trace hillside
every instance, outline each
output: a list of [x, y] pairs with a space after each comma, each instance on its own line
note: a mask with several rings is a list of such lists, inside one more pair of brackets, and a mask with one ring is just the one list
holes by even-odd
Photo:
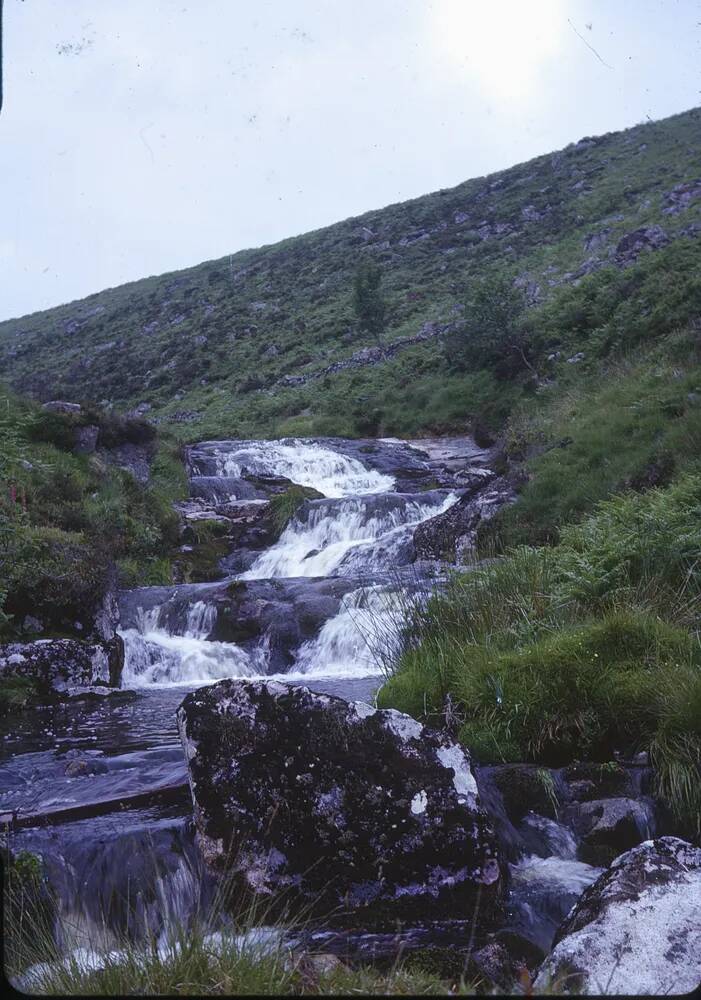
[[[614, 289], [622, 304], [631, 297], [615, 276], [624, 275], [645, 298], [661, 283], [674, 311], [679, 305], [663, 274], [697, 274], [698, 243], [694, 240], [701, 224], [701, 115], [697, 108], [665, 120], [579, 142], [510, 169], [269, 246], [100, 292], [79, 301], [0, 324], [0, 372], [14, 388], [40, 399], [65, 398], [129, 408], [137, 406], [190, 440], [223, 435], [320, 434], [400, 434], [459, 427], [475, 417], [497, 429], [528, 386], [528, 377], [497, 381], [489, 365], [470, 371], [457, 370], [440, 346], [445, 330], [459, 330], [470, 288], [485, 274], [505, 276], [520, 288], [537, 330], [549, 329], [549, 342], [533, 343], [529, 364], [541, 374], [543, 359], [571, 341], [574, 353], [588, 333], [577, 316], [561, 313], [573, 289]], [[352, 279], [360, 262], [369, 259], [379, 264], [389, 316], [380, 345], [358, 329], [351, 303]], [[599, 339], [595, 354], [603, 356], [630, 343], [629, 336]]]

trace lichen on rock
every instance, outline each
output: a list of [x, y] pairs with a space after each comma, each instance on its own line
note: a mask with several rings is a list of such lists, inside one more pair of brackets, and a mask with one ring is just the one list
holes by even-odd
[[187, 695], [178, 711], [178, 723], [188, 765], [200, 849], [211, 868], [234, 877], [257, 897], [298, 905], [340, 926], [393, 927], [395, 922], [453, 918], [470, 919], [479, 906], [480, 924], [487, 926], [499, 912], [504, 885], [494, 835], [479, 800], [467, 753], [444, 736], [393, 710], [381, 710], [273, 682], [226, 680]]

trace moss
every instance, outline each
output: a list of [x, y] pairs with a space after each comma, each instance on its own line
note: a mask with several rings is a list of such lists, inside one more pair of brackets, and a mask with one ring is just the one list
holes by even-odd
[[30, 678], [20, 677], [0, 677], [0, 716], [9, 715], [18, 710], [26, 708], [31, 702], [37, 693], [35, 684]]
[[268, 513], [277, 534], [281, 534], [287, 525], [305, 501], [309, 499], [322, 499], [324, 495], [312, 487], [295, 485], [281, 493], [273, 496], [270, 502]]

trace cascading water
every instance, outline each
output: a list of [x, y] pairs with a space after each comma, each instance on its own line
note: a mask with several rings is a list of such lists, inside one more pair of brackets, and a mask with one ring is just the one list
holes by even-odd
[[389, 608], [398, 603], [391, 583], [375, 584], [414, 559], [412, 535], [417, 524], [445, 511], [457, 501], [457, 493], [433, 489], [411, 494], [392, 492], [396, 477], [366, 466], [357, 458], [317, 442], [295, 439], [276, 441], [204, 442], [189, 463], [195, 476], [242, 484], [249, 490], [250, 482], [243, 477], [285, 477], [298, 484], [313, 486], [327, 498], [305, 502], [275, 544], [260, 553], [249, 568], [237, 576], [240, 581], [341, 578], [359, 581], [359, 589], [346, 595], [339, 608], [321, 623], [314, 638], [301, 637], [296, 648], [290, 649], [286, 669], [280, 670], [279, 656], [273, 663], [270, 634], [265, 634], [256, 642], [220, 641], [214, 634], [218, 608], [195, 595], [184, 620], [167, 605], [157, 605], [139, 614], [131, 627], [122, 630], [125, 646], [124, 686], [143, 689], [154, 686], [204, 684], [226, 677], [278, 676], [294, 681], [313, 677], [356, 678], [379, 674], [398, 635], [402, 616]]
[[162, 610], [159, 606], [138, 615], [138, 628], [122, 630], [121, 634], [125, 645], [125, 661], [123, 673], [123, 686], [140, 688], [156, 685], [188, 685], [211, 682], [229, 677], [248, 677], [265, 673], [267, 647], [264, 640], [252, 652], [246, 651], [235, 644], [206, 640], [216, 617], [216, 608], [199, 600], [190, 607], [185, 628], [182, 634], [172, 634], [160, 621]]
[[328, 447], [302, 439], [284, 439], [280, 441], [240, 441], [234, 449], [214, 449], [217, 476], [241, 477], [244, 472], [254, 475], [284, 477], [297, 484], [313, 487], [328, 497], [340, 497], [356, 494], [380, 493], [391, 489], [394, 484], [394, 478], [367, 468], [358, 460], [347, 456]]
[[[95, 941], [105, 911], [109, 927], [118, 935], [127, 917], [136, 931], [160, 936], [171, 923], [183, 926], [202, 903], [199, 895], [203, 882], [185, 860], [191, 850], [190, 805], [185, 766], [173, 719], [184, 690], [229, 677], [274, 677], [354, 699], [370, 700], [386, 664], [396, 655], [407, 621], [407, 602], [426, 596], [420, 566], [410, 587], [400, 583], [398, 569], [414, 562], [413, 535], [415, 525], [448, 509], [458, 497], [450, 488], [436, 489], [436, 469], [416, 450], [397, 442], [339, 442], [287, 439], [279, 441], [206, 442], [191, 450], [190, 471], [194, 480], [191, 502], [200, 517], [235, 518], [238, 507], [253, 518], [288, 481], [316, 488], [326, 499], [306, 501], [274, 545], [262, 550], [258, 541], [245, 554], [247, 571], [212, 584], [186, 584], [132, 591], [121, 596], [125, 664], [122, 685], [137, 696], [105, 699], [67, 716], [63, 705], [31, 718], [0, 760], [0, 778], [12, 791], [7, 807], [31, 816], [18, 844], [49, 859], [50, 877], [73, 924], [87, 930], [77, 939], [63, 942], [66, 948], [81, 947], [93, 962]], [[147, 875], [152, 849], [145, 831], [154, 835], [158, 872]], [[101, 953], [112, 948], [108, 935], [98, 946]]]
[[395, 497], [395, 502], [380, 510], [366, 499], [355, 497], [332, 502], [320, 501], [310, 503], [303, 514], [293, 517], [275, 546], [263, 553], [249, 570], [241, 574], [241, 579], [263, 579], [281, 577], [361, 576], [377, 572], [399, 563], [402, 547], [410, 546], [413, 530], [418, 523], [443, 512], [455, 503], [457, 496], [451, 493], [435, 496], [425, 501]]
[[397, 653], [405, 620], [405, 602], [400, 594], [387, 588], [373, 587], [352, 592], [345, 597], [341, 611], [325, 623], [317, 637], [304, 643], [299, 649], [289, 677], [302, 680], [315, 676], [362, 677], [382, 673], [382, 665], [390, 663]]

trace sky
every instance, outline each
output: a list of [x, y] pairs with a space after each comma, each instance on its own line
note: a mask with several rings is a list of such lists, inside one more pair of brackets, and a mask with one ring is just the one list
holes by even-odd
[[3, 106], [0, 115], [0, 319], [22, 315], [148, 275], [158, 274], [268, 243], [513, 165], [581, 138], [657, 119], [701, 104], [701, 1], [683, 0], [3, 0]]

